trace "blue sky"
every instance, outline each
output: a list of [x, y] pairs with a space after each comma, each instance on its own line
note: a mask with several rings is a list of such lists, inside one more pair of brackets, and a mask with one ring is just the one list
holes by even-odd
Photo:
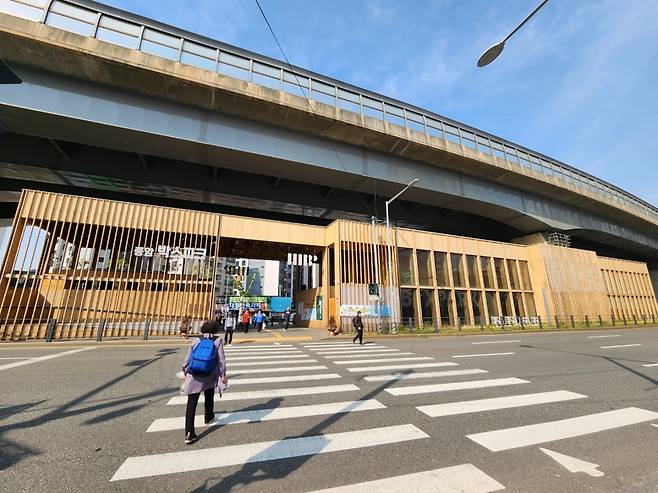
[[[658, 154], [651, 143], [658, 135], [658, 2], [647, 0], [551, 0], [508, 44], [502, 56], [486, 69], [478, 69], [475, 64], [482, 51], [508, 33], [537, 4], [539, 0], [314, 0], [260, 0], [291, 62], [297, 65], [417, 105], [490, 132], [583, 169], [658, 205]], [[157, 2], [133, 0], [104, 0], [111, 5], [279, 59], [281, 55], [253, 0], [161, 0]]]

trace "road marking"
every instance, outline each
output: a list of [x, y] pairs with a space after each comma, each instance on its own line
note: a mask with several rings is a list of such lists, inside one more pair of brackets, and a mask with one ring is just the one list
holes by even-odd
[[561, 420], [513, 428], [504, 429], [469, 435], [467, 437], [493, 452], [507, 450], [522, 447], [609, 430], [625, 426], [654, 420], [658, 418], [658, 413], [638, 408], [630, 407], [617, 410], [587, 415]]
[[458, 366], [458, 363], [448, 362], [438, 362], [434, 363], [405, 364], [403, 364], [364, 367], [346, 368], [350, 372], [363, 372], [372, 371], [395, 370], [402, 370], [418, 368], [430, 368], [437, 367], [454, 366]]
[[472, 342], [473, 345], [490, 344], [514, 343], [519, 343], [523, 341], [519, 340], [503, 340], [501, 341], [488, 341]]
[[93, 345], [92, 347], [88, 347], [76, 349], [71, 350], [39, 357], [35, 357], [24, 360], [18, 361], [0, 366], [0, 371], [22, 366], [25, 365], [36, 363], [80, 352], [89, 350], [97, 348]]
[[332, 351], [316, 353], [323, 356], [328, 357], [332, 355], [339, 355], [343, 356], [348, 357], [360, 356], [366, 354], [370, 355], [371, 354], [391, 353], [400, 354], [414, 354], [412, 353], [401, 353], [399, 349], [368, 349], [370, 350], [354, 351], [350, 352], [340, 351]]
[[267, 368], [245, 369], [238, 369], [235, 373], [229, 372], [229, 379], [232, 376], [236, 376], [248, 374], [267, 373], [273, 372], [278, 374], [282, 373], [293, 372], [305, 371], [318, 370], [324, 370], [328, 367], [321, 365], [311, 365], [313, 366], [289, 367], [275, 367]]
[[420, 385], [388, 388], [384, 391], [396, 396], [405, 395], [410, 395], [458, 390], [473, 389], [531, 383], [522, 379], [512, 377], [512, 378], [489, 379], [472, 381], [454, 382], [440, 384]]
[[509, 355], [513, 355], [517, 353], [513, 352], [501, 352], [499, 353], [485, 353], [475, 354], [455, 355], [451, 357], [456, 358], [461, 358], [480, 357], [496, 356]]
[[346, 364], [359, 364], [392, 362], [411, 361], [429, 361], [435, 359], [432, 357], [421, 357], [417, 356], [413, 357], [405, 357], [381, 358], [376, 355], [375, 357], [366, 359], [356, 360], [338, 360], [333, 363], [341, 365]]
[[0, 357], [0, 360], [24, 360], [31, 359], [34, 357]]
[[299, 354], [274, 355], [270, 355], [262, 356], [263, 355], [255, 356], [247, 356], [239, 355], [237, 358], [232, 355], [226, 355], [228, 361], [232, 362], [235, 361], [263, 360], [276, 360], [280, 359], [303, 358], [308, 358], [311, 356], [301, 353]]
[[292, 347], [295, 345], [289, 344], [283, 344], [275, 343], [277, 344], [263, 345], [251, 345], [245, 344], [238, 346], [233, 346], [225, 348], [231, 350], [240, 350], [263, 349], [274, 349], [288, 347]]
[[310, 493], [372, 493], [377, 492], [402, 493], [430, 491], [438, 493], [489, 493], [506, 489], [505, 487], [489, 476], [471, 464], [459, 465], [388, 478], [321, 490], [317, 490]]
[[128, 458], [113, 475], [111, 481], [148, 477], [258, 462], [295, 457], [309, 456], [324, 453], [355, 449], [415, 440], [430, 437], [412, 424], [401, 425], [314, 436], [212, 448]]
[[281, 351], [299, 350], [292, 345], [282, 346], [284, 345], [278, 346], [256, 347], [252, 346], [248, 347], [235, 347], [231, 346], [227, 347], [226, 344], [224, 347], [226, 351], [235, 352], [251, 352], [249, 351], [258, 352]]
[[370, 382], [389, 381], [412, 379], [418, 379], [440, 377], [457, 376], [488, 373], [488, 371], [479, 369], [467, 369], [463, 370], [454, 370], [430, 372], [410, 373], [396, 373], [387, 375], [367, 376], [363, 379]]
[[[204, 415], [195, 416], [195, 427], [216, 426], [245, 423], [255, 423], [265, 421], [314, 416], [321, 416], [387, 408], [377, 400], [360, 400], [356, 401], [332, 402], [333, 403], [288, 407], [280, 407], [225, 413], [216, 413], [212, 422], [207, 425], [204, 421]], [[148, 427], [147, 432], [154, 432], [185, 429], [185, 416], [171, 418], [157, 419]]]
[[638, 344], [630, 344], [620, 345], [602, 346], [599, 348], [603, 349], [622, 348], [629, 347], [633, 347], [640, 346], [643, 344]]
[[[302, 346], [307, 347], [323, 347], [344, 346], [352, 346], [355, 344], [351, 342], [344, 342], [330, 341], [332, 342], [318, 343], [306, 343], [302, 344]], [[366, 343], [367, 345], [371, 345], [373, 343]]]
[[322, 349], [314, 348], [310, 348], [310, 350], [318, 354], [330, 352], [344, 351], [349, 352], [365, 352], [373, 350], [390, 349], [383, 346], [374, 345], [365, 347], [358, 345], [353, 346], [347, 346], [339, 348], [320, 348]]
[[587, 398], [587, 396], [567, 391], [553, 391], [551, 392], [536, 393], [512, 396], [458, 402], [446, 403], [432, 405], [418, 406], [417, 409], [430, 417], [436, 417], [457, 415], [487, 411], [513, 408], [534, 405], [551, 403], [583, 398]]
[[334, 355], [329, 355], [323, 354], [322, 356], [328, 359], [339, 358], [353, 358], [376, 357], [407, 356], [412, 356], [416, 354], [412, 352], [398, 352], [392, 353], [388, 352], [383, 354], [379, 354], [380, 352], [373, 351], [368, 353], [346, 354], [342, 353]]
[[[216, 393], [214, 398], [215, 402], [226, 401], [254, 399], [283, 397], [322, 394], [344, 392], [355, 391], [359, 390], [358, 386], [351, 384], [311, 387], [284, 388], [253, 391], [237, 392], [227, 392], [221, 397]], [[179, 405], [187, 403], [187, 396], [183, 395], [179, 395], [171, 398], [166, 405]], [[201, 394], [199, 402], [204, 402], [204, 396]]]
[[298, 381], [326, 380], [331, 379], [342, 378], [340, 374], [332, 373], [330, 374], [300, 375], [295, 375], [275, 377], [245, 378], [236, 378], [230, 380], [230, 386], [239, 385], [244, 385], [268, 383], [276, 383]]
[[247, 362], [243, 362], [231, 363], [231, 359], [226, 359], [229, 363], [231, 368], [237, 367], [258, 366], [278, 364], [303, 364], [317, 362], [317, 360], [313, 359], [301, 359], [288, 359], [277, 361], [267, 361]]
[[593, 477], [600, 477], [604, 476], [604, 472], [596, 470], [600, 465], [592, 463], [546, 449], [540, 447], [540, 450], [546, 454], [568, 470], [570, 473], [583, 472]]
[[642, 366], [644, 367], [654, 367], [658, 366], [658, 363], [653, 363], [651, 364], [646, 364]]
[[622, 335], [618, 334], [613, 334], [615, 335], [604, 335], [590, 336], [586, 337], [589, 339], [608, 338], [620, 337]]
[[285, 348], [280, 350], [273, 349], [253, 350], [241, 350], [229, 351], [225, 349], [225, 353], [227, 354], [239, 356], [246, 355], [271, 355], [281, 354], [302, 353], [301, 349], [293, 349], [295, 348], [287, 349]]

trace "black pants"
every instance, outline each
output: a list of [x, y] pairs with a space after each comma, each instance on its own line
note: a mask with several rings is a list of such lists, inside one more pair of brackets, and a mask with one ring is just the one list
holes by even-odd
[[[185, 425], [185, 431], [186, 435], [189, 433], [195, 434], [194, 423], [195, 415], [200, 393], [196, 393], [194, 394], [190, 394], [189, 393], [187, 403]], [[214, 388], [204, 390], [205, 421], [211, 421], [214, 417]]]
[[229, 329], [225, 329], [225, 334], [224, 338], [225, 344], [229, 344], [232, 343], [233, 333], [234, 332], [233, 328]]
[[257, 329], [257, 332], [262, 332], [263, 322], [256, 322], [255, 325]]
[[247, 333], [249, 328], [249, 323], [247, 322], [248, 323], [243, 323], [244, 329], [244, 333]]
[[363, 344], [363, 328], [356, 328], [356, 334], [353, 339], [353, 344], [358, 338], [360, 344]]
[[290, 322], [290, 320], [286, 320], [285, 322], [285, 326], [284, 329], [287, 330], [289, 326]]

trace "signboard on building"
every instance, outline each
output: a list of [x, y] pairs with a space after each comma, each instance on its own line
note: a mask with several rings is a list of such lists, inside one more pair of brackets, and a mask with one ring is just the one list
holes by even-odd
[[356, 316], [357, 312], [360, 311], [362, 316], [367, 317], [374, 317], [378, 316], [378, 305], [380, 310], [381, 316], [386, 317], [390, 316], [390, 311], [388, 305], [379, 305], [375, 304], [363, 305], [349, 305], [342, 304], [340, 307], [340, 316], [348, 316], [352, 317]]
[[178, 258], [185, 259], [205, 259], [207, 255], [207, 250], [204, 248], [178, 247], [173, 247], [165, 245], [158, 245], [156, 249], [150, 247], [136, 246], [133, 251], [134, 256], [139, 257], [152, 257], [156, 255], [174, 259]]
[[229, 296], [227, 299], [228, 308], [233, 310], [237, 310], [245, 308], [256, 310], [269, 310], [268, 297], [264, 296]]

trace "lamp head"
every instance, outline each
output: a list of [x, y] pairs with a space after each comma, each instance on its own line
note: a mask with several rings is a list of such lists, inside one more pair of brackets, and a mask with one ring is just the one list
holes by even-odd
[[505, 41], [500, 42], [495, 44], [490, 47], [482, 54], [477, 63], [477, 67], [483, 67], [489, 64], [497, 58], [502, 52], [505, 46]]

